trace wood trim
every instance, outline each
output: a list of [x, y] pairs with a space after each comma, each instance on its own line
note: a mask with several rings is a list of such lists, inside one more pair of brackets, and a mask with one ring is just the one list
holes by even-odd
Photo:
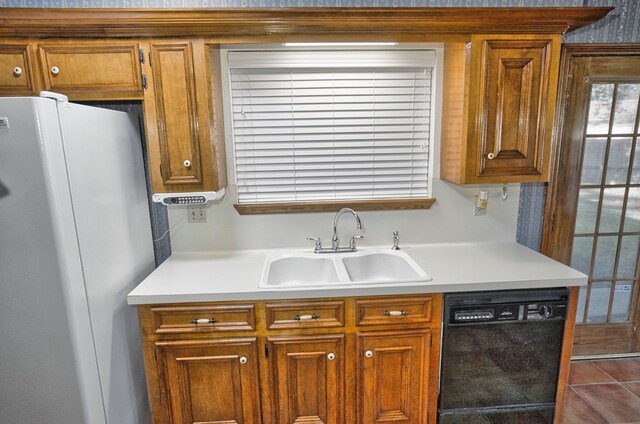
[[[567, 245], [567, 237], [563, 234], [567, 229], [565, 224], [557, 229], [556, 222], [559, 214], [558, 205], [565, 191], [565, 185], [559, 181], [559, 172], [562, 166], [561, 148], [565, 142], [564, 124], [566, 120], [566, 100], [568, 99], [571, 82], [576, 76], [569, 77], [569, 71], [573, 58], [584, 56], [617, 56], [640, 55], [640, 44], [567, 44], [563, 45], [561, 58], [559, 83], [553, 134], [553, 147], [551, 159], [551, 170], [544, 211], [541, 252], [547, 256], [566, 264], [570, 263], [571, 251]], [[573, 231], [573, 225], [569, 230]]]
[[634, 322], [625, 322], [622, 323], [577, 324], [575, 332], [574, 339], [573, 354], [577, 356], [617, 353], [625, 353], [634, 352], [635, 344], [635, 339], [638, 333], [634, 331]]
[[568, 386], [570, 365], [575, 327], [576, 315], [579, 293], [579, 287], [570, 287], [569, 303], [567, 309], [567, 315], [565, 323], [560, 361], [556, 397], [556, 410], [554, 422], [559, 424], [562, 420], [564, 412], [564, 403]]
[[165, 10], [159, 9], [3, 8], [0, 14], [0, 37], [67, 37], [80, 38], [201, 36], [268, 42], [284, 41], [294, 39], [317, 40], [338, 36], [364, 40], [374, 37], [384, 40], [419, 40], [432, 35], [465, 35], [484, 32], [518, 34], [565, 33], [585, 26], [606, 16], [614, 8], [608, 7], [592, 7], [588, 8], [568, 7], [551, 8], [543, 7], [501, 8], [314, 8], [204, 9]]
[[280, 203], [250, 204], [233, 204], [240, 215], [264, 214], [291, 213], [326, 212], [336, 212], [345, 207], [349, 207], [359, 211], [390, 210], [405, 210], [430, 209], [437, 199], [434, 198], [426, 198], [422, 199], [405, 199], [371, 200], [338, 201], [318, 202]]

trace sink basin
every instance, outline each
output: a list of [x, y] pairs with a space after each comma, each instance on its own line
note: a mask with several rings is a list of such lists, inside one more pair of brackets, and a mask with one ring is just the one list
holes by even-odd
[[286, 256], [275, 258], [267, 262], [268, 266], [263, 274], [263, 282], [266, 287], [280, 286], [309, 285], [320, 285], [334, 283], [340, 280], [337, 273], [336, 267], [332, 258], [326, 257], [314, 257], [310, 255], [297, 255], [295, 256]]
[[302, 287], [355, 285], [362, 284], [425, 282], [433, 280], [405, 251], [381, 250], [362, 251], [350, 253], [332, 253], [324, 254], [302, 253], [279, 254], [268, 258], [265, 262], [259, 287], [264, 288]]
[[359, 255], [344, 257], [342, 260], [351, 281], [356, 281], [369, 283], [384, 282], [402, 282], [432, 280], [405, 252], [391, 251], [364, 253]]

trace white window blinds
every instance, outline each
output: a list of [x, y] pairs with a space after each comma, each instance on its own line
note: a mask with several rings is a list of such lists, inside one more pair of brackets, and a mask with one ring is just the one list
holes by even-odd
[[239, 204], [311, 201], [424, 198], [430, 196], [429, 175], [429, 157], [431, 141], [432, 77], [435, 60], [435, 52], [423, 50], [361, 51], [227, 51], [229, 71], [236, 174]]

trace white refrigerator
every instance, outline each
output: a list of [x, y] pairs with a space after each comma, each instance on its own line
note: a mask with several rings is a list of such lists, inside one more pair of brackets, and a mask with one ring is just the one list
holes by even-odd
[[150, 422], [136, 309], [126, 306], [126, 295], [154, 269], [152, 239], [138, 120], [125, 113], [69, 103], [64, 96], [44, 92], [42, 97], [0, 98], [0, 424], [136, 424]]

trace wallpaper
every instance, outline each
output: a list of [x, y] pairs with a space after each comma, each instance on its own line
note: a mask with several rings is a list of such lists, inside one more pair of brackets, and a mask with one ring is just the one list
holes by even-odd
[[171, 1], [167, 0], [0, 0], [0, 6], [7, 7], [117, 7], [158, 8], [221, 7], [480, 7], [557, 6], [582, 6], [583, 1], [575, 0], [519, 0], [515, 1], [497, 0], [175, 0]]
[[[611, 43], [640, 42], [640, 0], [519, 0], [515, 1], [499, 0], [172, 0], [0, 0], [0, 7], [51, 7], [64, 8], [77, 7], [140, 8], [255, 7], [551, 7], [612, 6], [616, 9], [605, 18], [595, 24], [568, 34], [563, 41], [571, 43]], [[518, 218], [517, 241], [539, 251], [544, 204], [546, 192], [546, 184], [522, 184]], [[161, 256], [170, 254], [170, 246], [168, 237], [162, 238], [166, 224], [166, 214], [154, 207], [154, 239], [161, 238], [156, 244], [156, 254]], [[157, 261], [162, 262], [163, 257], [159, 257]]]

